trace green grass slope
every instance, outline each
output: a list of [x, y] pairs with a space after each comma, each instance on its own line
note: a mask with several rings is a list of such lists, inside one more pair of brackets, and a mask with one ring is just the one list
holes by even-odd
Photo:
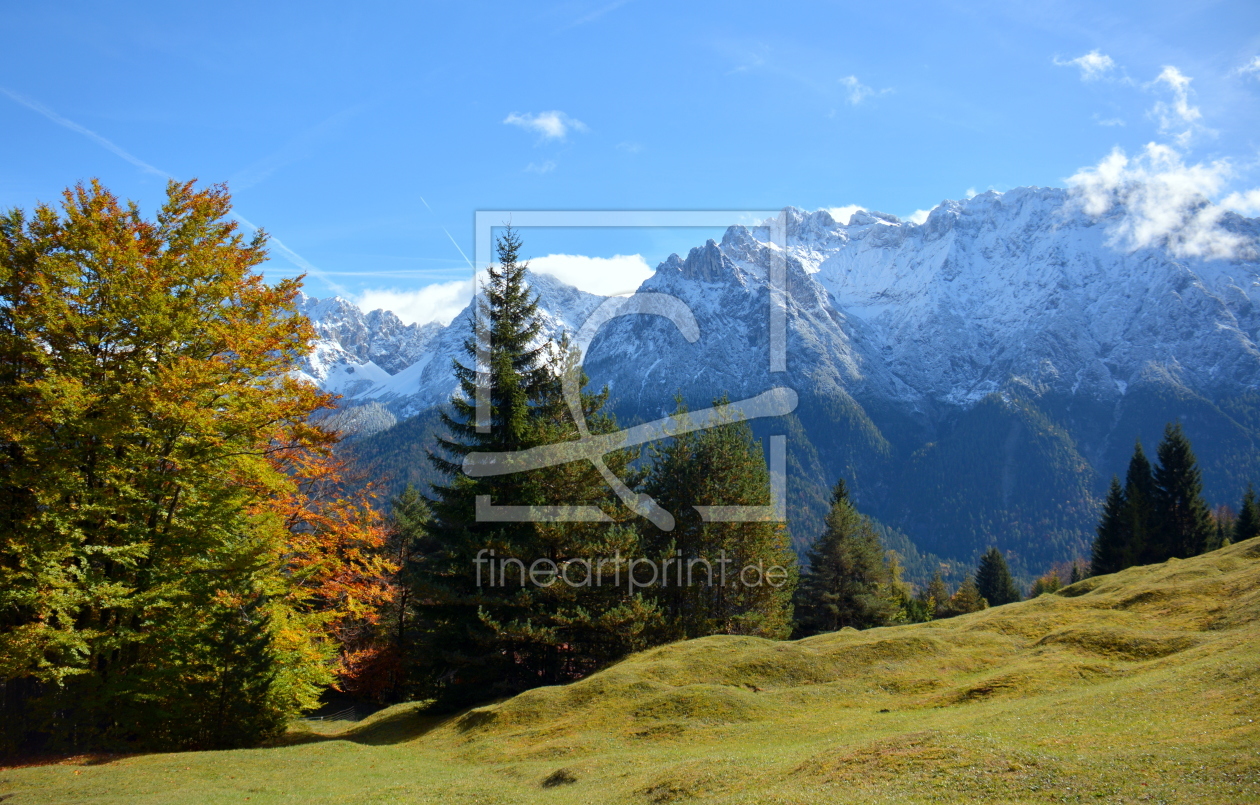
[[1161, 802], [1234, 803], [1260, 802], [1260, 540], [1253, 539], [1204, 556], [1090, 579], [1052, 595], [951, 620], [778, 642], [739, 637], [710, 637], [645, 651], [574, 685], [544, 688], [448, 718], [428, 717], [415, 704], [390, 708], [349, 729], [294, 732], [289, 746], [243, 751], [140, 756], [0, 770], [0, 798], [6, 803], [104, 803], [584, 803]]

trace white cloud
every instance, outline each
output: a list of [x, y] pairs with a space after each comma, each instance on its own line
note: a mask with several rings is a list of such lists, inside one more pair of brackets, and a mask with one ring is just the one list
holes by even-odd
[[527, 172], [539, 174], [545, 174], [555, 169], [557, 165], [553, 160], [546, 160], [540, 163], [531, 162], [523, 169]]
[[970, 187], [965, 191], [964, 198], [969, 199], [974, 198], [978, 193], [974, 187]]
[[[849, 103], [855, 106], [870, 97], [892, 91], [892, 87], [886, 87], [882, 89], [874, 89], [859, 81], [857, 76], [846, 76], [839, 80], [849, 92]], [[834, 110], [832, 115], [834, 118]]]
[[1106, 127], [1125, 126], [1126, 124], [1125, 120], [1118, 118], [1111, 118], [1103, 119], [1095, 115], [1095, 119], [1098, 125]]
[[553, 110], [532, 114], [520, 114], [513, 112], [506, 117], [502, 123], [518, 126], [539, 135], [541, 140], [565, 140], [570, 131], [583, 132], [589, 130], [585, 124], [561, 111]]
[[839, 81], [847, 90], [847, 99], [851, 104], [856, 106], [863, 102], [866, 98], [891, 92], [891, 88], [887, 88], [876, 90], [866, 85], [862, 84], [856, 76], [851, 75], [839, 79]]
[[1248, 63], [1239, 68], [1236, 72], [1241, 75], [1249, 75], [1257, 77], [1260, 77], [1260, 55], [1256, 56]]
[[473, 281], [469, 279], [432, 284], [417, 290], [406, 291], [394, 289], [371, 289], [364, 291], [353, 300], [363, 310], [385, 309], [393, 312], [405, 323], [425, 323], [436, 321], [446, 325], [467, 306], [472, 297]]
[[838, 223], [847, 225], [854, 213], [867, 209], [859, 205], [849, 205], [841, 207], [825, 208], [835, 221]]
[[1228, 209], [1260, 211], [1260, 189], [1232, 193], [1216, 205], [1210, 199], [1220, 193], [1234, 171], [1228, 159], [1187, 165], [1179, 151], [1167, 145], [1149, 143], [1141, 154], [1131, 159], [1118, 147], [1095, 166], [1082, 169], [1067, 180], [1076, 202], [1087, 215], [1100, 217], [1116, 209], [1122, 213], [1109, 227], [1109, 243], [1131, 251], [1149, 247], [1166, 247], [1178, 257], [1233, 258], [1250, 255], [1254, 247], [1243, 238], [1222, 228], [1219, 223]]
[[1250, 190], [1233, 192], [1221, 200], [1220, 205], [1245, 216], [1252, 217], [1260, 216], [1260, 188]]
[[1189, 99], [1191, 78], [1182, 74], [1175, 66], [1166, 66], [1152, 84], [1165, 84], [1172, 91], [1173, 99], [1171, 103], [1159, 100], [1150, 112], [1156, 118], [1161, 133], [1172, 135], [1179, 145], [1185, 145], [1199, 126], [1199, 121], [1202, 116], [1198, 107], [1190, 106]]
[[1068, 60], [1060, 60], [1057, 56], [1053, 60], [1054, 64], [1061, 66], [1074, 66], [1079, 68], [1081, 72], [1081, 79], [1085, 81], [1092, 81], [1103, 77], [1116, 67], [1114, 60], [1096, 49], [1082, 56]]
[[840, 82], [848, 89], [848, 98], [851, 104], [856, 105], [874, 92], [872, 88], [863, 85], [855, 76], [851, 75], [840, 79]]
[[549, 274], [564, 282], [587, 292], [607, 296], [635, 291], [653, 272], [641, 255], [618, 255], [609, 258], [564, 254], [550, 254], [545, 256], [533, 258], [528, 263], [532, 271]]
[[931, 211], [929, 210], [919, 209], [905, 218], [906, 220], [919, 225], [925, 223]]

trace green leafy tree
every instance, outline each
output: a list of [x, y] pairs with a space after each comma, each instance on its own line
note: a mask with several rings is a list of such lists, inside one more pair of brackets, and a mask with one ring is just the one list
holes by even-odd
[[1052, 593], [1061, 588], [1062, 584], [1061, 580], [1056, 572], [1051, 571], [1037, 578], [1030, 589], [1029, 598], [1034, 598], [1047, 593]]
[[1227, 504], [1222, 504], [1211, 511], [1213, 531], [1204, 551], [1213, 551], [1231, 544], [1236, 527], [1236, 516], [1231, 508]]
[[1152, 538], [1147, 556], [1147, 563], [1161, 562], [1171, 557], [1184, 558], [1202, 553], [1211, 540], [1214, 530], [1210, 510], [1203, 498], [1201, 473], [1189, 441], [1180, 425], [1169, 423], [1157, 451], [1158, 465], [1154, 473], [1153, 521]]
[[898, 609], [890, 595], [890, 577], [878, 537], [868, 520], [859, 513], [850, 501], [845, 482], [841, 478], [834, 488], [823, 534], [815, 541], [808, 554], [808, 567], [803, 575], [797, 599], [798, 634], [802, 636], [838, 630], [847, 626], [860, 629], [886, 625], [894, 621]]
[[331, 648], [323, 638], [321, 617], [305, 608], [286, 569], [287, 526], [267, 503], [295, 492], [283, 456], [327, 447], [334, 437], [307, 424], [311, 413], [330, 404], [326, 396], [286, 375], [313, 335], [308, 320], [292, 314], [298, 279], [268, 286], [254, 269], [266, 259], [264, 232], [245, 240], [231, 219], [227, 188], [172, 183], [154, 221], [94, 183], [66, 191], [60, 211], [45, 205], [0, 216], [0, 676], [31, 694], [12, 741], [86, 746], [215, 747], [248, 744], [277, 731], [330, 681]]
[[900, 554], [895, 550], [887, 550], [886, 555], [886, 565], [888, 572], [890, 597], [897, 609], [890, 621], [896, 623], [921, 623], [934, 619], [934, 608], [929, 606], [921, 599], [913, 594], [912, 586], [903, 579], [904, 571]]
[[981, 596], [993, 607], [1020, 601], [1021, 595], [1011, 576], [1003, 555], [996, 547], [990, 547], [981, 558], [975, 574], [975, 584]]
[[933, 618], [947, 617], [950, 595], [939, 569], [921, 592], [919, 597]]
[[[663, 571], [651, 591], [664, 619], [662, 639], [673, 640], [716, 634], [746, 634], [774, 638], [788, 638], [792, 622], [792, 596], [797, 580], [795, 560], [784, 523], [768, 520], [733, 522], [705, 519], [695, 507], [724, 506], [763, 506], [769, 503], [770, 478], [762, 447], [745, 421], [730, 421], [716, 427], [680, 434], [651, 449], [652, 462], [643, 484], [644, 491], [675, 517], [674, 529], [666, 532], [647, 522], [642, 526], [644, 551]], [[686, 418], [688, 409], [680, 401], [675, 415]]]
[[988, 608], [989, 602], [982, 596], [974, 579], [969, 575], [949, 600], [947, 610], [942, 617], [950, 617], [972, 613]]
[[1234, 525], [1232, 541], [1238, 542], [1260, 536], [1260, 504], [1250, 483], [1242, 500], [1237, 518]]

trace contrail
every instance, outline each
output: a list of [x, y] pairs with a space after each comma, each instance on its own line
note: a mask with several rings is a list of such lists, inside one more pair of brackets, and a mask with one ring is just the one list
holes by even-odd
[[87, 137], [139, 168], [147, 172], [170, 179], [175, 179], [172, 175], [149, 164], [127, 152], [107, 139], [81, 125], [62, 117], [46, 107], [33, 100], [4, 88], [0, 86], [0, 91], [16, 102], [42, 115], [60, 125]]
[[[458, 251], [468, 264], [470, 268], [475, 268], [471, 260], [467, 257], [449, 231], [439, 222], [439, 226]], [[436, 219], [436, 215], [425, 199], [421, 196], [421, 200], [429, 211]]]
[[[172, 180], [178, 180], [175, 176], [152, 165], [136, 157], [102, 136], [83, 126], [59, 115], [50, 109], [35, 101], [5, 88], [0, 86], [0, 92], [16, 102], [42, 115], [55, 123], [85, 136], [142, 170]], [[349, 292], [287, 246], [274, 235], [269, 235], [270, 244], [295, 266], [321, 279], [331, 288], [338, 293], [347, 296], [352, 296]], [[255, 231], [259, 228], [243, 217], [240, 213], [233, 211], [231, 214], [236, 220]]]
[[[349, 298], [353, 296], [345, 287], [339, 284], [284, 244], [277, 236], [268, 233], [268, 246], [273, 247], [282, 254], [294, 265], [319, 278], [338, 294]], [[260, 228], [239, 213], [234, 210], [229, 214], [236, 220], [252, 230], [256, 231]]]

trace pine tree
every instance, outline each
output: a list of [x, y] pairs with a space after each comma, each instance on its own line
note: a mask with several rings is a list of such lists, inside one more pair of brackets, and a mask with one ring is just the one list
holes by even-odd
[[[797, 584], [797, 568], [785, 526], [777, 521], [709, 522], [702, 518], [695, 506], [763, 506], [768, 503], [770, 479], [762, 447], [745, 421], [731, 421], [716, 427], [678, 435], [651, 450], [652, 463], [642, 488], [676, 519], [674, 530], [665, 532], [648, 523], [643, 524], [643, 549], [662, 569], [660, 583], [649, 590], [666, 623], [660, 639], [673, 640], [715, 634], [748, 634], [781, 639], [789, 636], [792, 629], [792, 596]], [[686, 417], [687, 409], [680, 399], [675, 416]], [[765, 574], [776, 567], [773, 580]]]
[[[612, 585], [573, 586], [556, 576], [572, 564], [590, 569], [596, 556], [637, 555], [638, 533], [629, 526], [598, 523], [501, 522], [477, 519], [477, 501], [484, 498], [493, 506], [533, 507], [599, 505], [613, 520], [630, 516], [613, 501], [610, 488], [587, 461], [497, 476], [473, 477], [463, 473], [462, 458], [474, 452], [508, 453], [578, 438], [576, 425], [561, 396], [561, 374], [575, 360], [564, 347], [542, 341], [537, 300], [527, 285], [526, 264], [519, 261], [520, 239], [510, 228], [497, 242], [499, 263], [489, 268], [487, 285], [477, 302], [485, 328], [464, 342], [469, 360], [488, 352], [489, 430], [476, 428], [477, 375], [474, 369], [455, 362], [460, 389], [442, 420], [447, 432], [430, 461], [447, 480], [433, 487], [432, 516], [416, 539], [406, 568], [414, 627], [407, 654], [413, 695], [434, 696], [447, 707], [575, 678], [643, 644], [645, 627], [654, 617], [651, 604]], [[591, 433], [615, 431], [615, 420], [602, 412], [608, 394], [581, 393], [581, 403]], [[623, 474], [634, 455], [624, 450], [604, 457], [613, 474]]]
[[1244, 495], [1234, 527], [1232, 538], [1232, 542], [1240, 542], [1260, 535], [1260, 505], [1251, 484], [1248, 484], [1247, 490]]
[[809, 566], [803, 575], [797, 598], [798, 634], [802, 636], [833, 631], [846, 627], [861, 629], [890, 624], [897, 610], [889, 596], [890, 580], [878, 537], [868, 520], [858, 513], [849, 498], [845, 482], [841, 478], [834, 488], [824, 531], [810, 548], [808, 555]]
[[1020, 601], [1021, 595], [1012, 578], [1003, 556], [996, 547], [991, 547], [981, 558], [975, 574], [975, 584], [981, 596], [993, 607]]
[[1070, 576], [1069, 585], [1083, 580], [1086, 576], [1082, 564], [1078, 559], [1072, 563], [1072, 567]]
[[1171, 423], [1165, 429], [1164, 437], [1157, 451], [1159, 465], [1155, 471], [1154, 510], [1151, 549], [1147, 554], [1148, 563], [1161, 562], [1171, 557], [1184, 558], [1202, 553], [1212, 537], [1213, 527], [1209, 508], [1203, 498], [1201, 474], [1189, 441], [1180, 425]]
[[1091, 575], [1103, 575], [1117, 572], [1124, 568], [1130, 545], [1129, 540], [1132, 533], [1129, 507], [1123, 491], [1117, 478], [1113, 476], [1096, 533], [1092, 552]]
[[[521, 591], [522, 612], [513, 620], [495, 623], [500, 638], [516, 646], [523, 666], [527, 667], [539, 684], [555, 684], [584, 676], [630, 652], [644, 648], [655, 639], [661, 619], [651, 597], [616, 583], [620, 572], [628, 570], [630, 559], [643, 553], [633, 514], [617, 499], [597, 469], [585, 459], [548, 468], [542, 477], [548, 502], [592, 506], [601, 509], [613, 524], [602, 522], [534, 523], [535, 554], [557, 566], [560, 580]], [[546, 444], [565, 444], [581, 437], [559, 382], [549, 384], [535, 413], [538, 442]], [[594, 434], [616, 432], [616, 418], [604, 409], [610, 395], [606, 387], [597, 393], [579, 392], [579, 400], [588, 431]], [[638, 451], [619, 451], [603, 456], [610, 473], [634, 484], [641, 474], [630, 467]], [[570, 372], [579, 389], [589, 382], [566, 338], [557, 347], [559, 373]]]
[[1124, 490], [1125, 509], [1122, 545], [1118, 558], [1119, 564], [1112, 572], [1143, 563], [1151, 540], [1155, 538], [1152, 532], [1156, 492], [1153, 472], [1139, 439], [1135, 441], [1134, 451], [1127, 469]]
[[[475, 300], [481, 327], [476, 323], [463, 348], [472, 367], [455, 360], [453, 368], [461, 388], [441, 417], [447, 435], [438, 438], [439, 450], [429, 454], [430, 461], [447, 481], [433, 486], [432, 516], [422, 550], [412, 555], [406, 575], [412, 584], [411, 597], [428, 627], [411, 649], [409, 660], [420, 695], [440, 697], [454, 707], [479, 697], [509, 694], [530, 686], [520, 672], [517, 649], [501, 638], [495, 625], [512, 621], [524, 611], [518, 594], [529, 594], [521, 587], [491, 586], [478, 559], [487, 552], [501, 560], [514, 560], [528, 567], [537, 557], [534, 523], [478, 522], [475, 503], [482, 497], [494, 505], [540, 505], [537, 478], [525, 473], [476, 479], [463, 472], [462, 459], [472, 452], [512, 452], [538, 445], [535, 413], [552, 381], [547, 344], [539, 343], [541, 326], [535, 297], [526, 283], [526, 264], [518, 262], [521, 240], [510, 228], [496, 243], [499, 262], [489, 267], [483, 292]], [[488, 432], [477, 428], [478, 357], [487, 371], [489, 409]]]

